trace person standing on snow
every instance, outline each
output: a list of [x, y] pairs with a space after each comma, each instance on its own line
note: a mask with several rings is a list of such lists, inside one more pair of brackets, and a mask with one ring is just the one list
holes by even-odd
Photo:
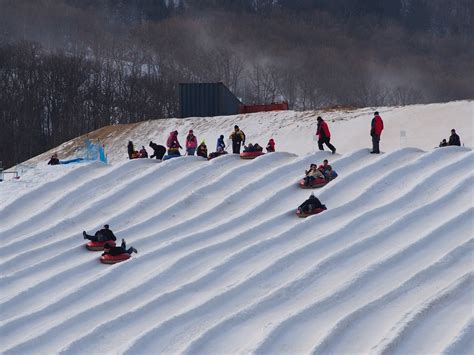
[[217, 152], [225, 150], [226, 144], [225, 146], [224, 139], [224, 135], [220, 135], [220, 136], [217, 141], [216, 148], [216, 150]]
[[378, 154], [380, 153], [379, 144], [382, 131], [384, 127], [383, 125], [383, 121], [378, 112], [374, 112], [374, 117], [371, 122], [371, 128], [370, 132], [372, 139], [372, 143], [373, 147], [371, 152], [369, 153], [374, 154]]
[[335, 155], [336, 149], [330, 142], [331, 135], [327, 124], [321, 117], [317, 117], [318, 122], [316, 135], [318, 135], [318, 144], [319, 150], [323, 151], [324, 149], [323, 144], [327, 144], [325, 145], [333, 152], [331, 153]]
[[458, 134], [457, 136], [455, 129], [452, 129], [451, 131], [451, 135], [449, 139], [448, 144], [450, 146], [454, 145], [457, 146], [461, 146], [460, 138]]
[[194, 155], [197, 147], [197, 139], [195, 135], [193, 134], [193, 130], [189, 130], [188, 134], [186, 138], [186, 150], [188, 155]]
[[240, 150], [241, 144], [245, 144], [245, 135], [243, 131], [241, 131], [237, 125], [234, 125], [234, 130], [228, 138], [232, 140], [233, 146], [233, 153], [236, 154], [240, 154]]
[[129, 141], [128, 144], [127, 148], [128, 152], [129, 159], [134, 159], [133, 155], [135, 151], [134, 146], [132, 141]]
[[182, 150], [182, 147], [179, 142], [177, 137], [178, 135], [178, 130], [177, 132], [176, 130], [171, 132], [167, 140], [168, 154], [169, 155], [180, 155], [179, 149], [181, 148]]

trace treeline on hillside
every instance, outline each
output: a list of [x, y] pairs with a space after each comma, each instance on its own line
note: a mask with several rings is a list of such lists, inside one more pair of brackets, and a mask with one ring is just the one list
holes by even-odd
[[20, 162], [74, 137], [106, 125], [178, 116], [177, 84], [181, 82], [223, 82], [247, 104], [288, 100], [291, 108], [303, 110], [338, 105], [357, 107], [435, 102], [472, 98], [474, 73], [473, 3], [465, 0], [395, 0], [391, 1], [359, 0], [302, 0], [298, 1], [234, 0], [196, 0], [176, 1], [149, 0], [0, 0], [0, 116], [2, 127], [0, 143], [0, 159], [7, 166]]

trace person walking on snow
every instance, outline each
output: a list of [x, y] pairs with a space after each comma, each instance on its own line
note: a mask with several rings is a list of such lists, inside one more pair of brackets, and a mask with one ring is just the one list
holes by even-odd
[[193, 134], [193, 130], [189, 130], [188, 134], [186, 138], [186, 150], [188, 155], [194, 155], [197, 147], [197, 139], [195, 135]]
[[371, 152], [369, 153], [374, 154], [378, 154], [380, 153], [379, 144], [382, 131], [384, 127], [383, 125], [383, 121], [378, 112], [374, 112], [374, 117], [371, 122], [371, 128], [370, 132], [372, 139], [372, 143], [373, 147]]
[[232, 140], [233, 146], [233, 153], [236, 154], [240, 154], [240, 150], [241, 144], [245, 144], [245, 135], [243, 131], [241, 131], [237, 125], [234, 125], [234, 130], [228, 138]]
[[455, 129], [452, 129], [451, 131], [451, 135], [449, 139], [448, 144], [450, 146], [454, 145], [457, 146], [461, 146], [460, 138], [458, 134], [457, 136]]
[[321, 117], [317, 117], [318, 122], [316, 135], [318, 135], [318, 142], [319, 150], [323, 151], [324, 149], [323, 144], [327, 144], [325, 145], [333, 152], [331, 153], [335, 155], [336, 149], [330, 142], [331, 135], [327, 124]]
[[128, 144], [127, 148], [128, 152], [129, 159], [134, 159], [133, 155], [135, 151], [134, 146], [132, 141], [129, 141]]

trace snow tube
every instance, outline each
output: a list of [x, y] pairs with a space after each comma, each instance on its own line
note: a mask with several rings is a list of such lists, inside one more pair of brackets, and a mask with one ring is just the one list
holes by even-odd
[[130, 255], [127, 253], [121, 253], [123, 254], [115, 255], [102, 255], [100, 259], [101, 262], [105, 264], [113, 264], [124, 261], [130, 258]]
[[325, 208], [317, 208], [315, 209], [314, 209], [310, 212], [303, 212], [299, 209], [297, 209], [296, 213], [298, 217], [303, 218], [307, 217], [308, 216], [320, 213], [325, 210], [327, 209]]
[[305, 185], [305, 179], [301, 179], [299, 182], [299, 186], [304, 189], [319, 188], [325, 186], [329, 181], [323, 178], [316, 178], [309, 186]]
[[115, 246], [115, 241], [111, 240], [104, 242], [99, 242], [91, 241], [86, 244], [86, 248], [91, 251], [102, 251], [105, 243], [107, 243], [111, 245], [111, 246]]
[[266, 154], [261, 151], [245, 152], [245, 151], [241, 153], [240, 154], [240, 158], [245, 159], [253, 159], [257, 157]]
[[224, 152], [214, 152], [210, 154], [209, 155], [208, 160], [211, 160], [217, 157], [228, 154], [225, 150]]

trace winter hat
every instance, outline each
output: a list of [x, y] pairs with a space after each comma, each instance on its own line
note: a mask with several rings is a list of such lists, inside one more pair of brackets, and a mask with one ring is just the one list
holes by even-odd
[[317, 118], [317, 121], [322, 121], [322, 119], [319, 115]]
[[236, 125], [235, 124], [234, 129], [239, 129], [238, 125]]
[[188, 134], [189, 132], [189, 134], [193, 134], [193, 130], [191, 130], [193, 129], [189, 130]]
[[220, 138], [223, 139], [224, 137], [224, 135], [220, 135]]
[[373, 113], [375, 114], [373, 115], [379, 115], [379, 112], [377, 111]]
[[104, 227], [105, 229], [109, 229], [109, 225], [107, 224], [105, 224]]

